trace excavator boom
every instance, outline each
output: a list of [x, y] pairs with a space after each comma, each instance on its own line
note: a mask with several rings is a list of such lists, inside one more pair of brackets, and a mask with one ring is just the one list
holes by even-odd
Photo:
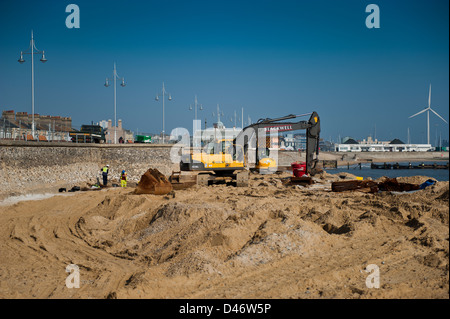
[[[316, 166], [317, 162], [317, 156], [319, 153], [320, 125], [320, 118], [316, 112], [299, 115], [293, 115], [293, 114], [274, 119], [267, 118], [258, 120], [257, 122], [246, 127], [240, 132], [234, 141], [234, 144], [241, 146], [247, 153], [250, 139], [253, 138], [252, 134], [256, 134], [256, 140], [258, 141], [260, 132], [267, 135], [273, 132], [283, 132], [301, 130], [306, 130], [306, 173], [313, 175], [317, 172]], [[304, 116], [311, 115], [308, 121], [303, 120], [296, 122], [282, 122]], [[257, 156], [256, 163], [260, 160]]]

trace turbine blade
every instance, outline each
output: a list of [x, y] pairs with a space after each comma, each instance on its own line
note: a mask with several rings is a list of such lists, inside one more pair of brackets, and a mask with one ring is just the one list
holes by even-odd
[[437, 116], [441, 119], [446, 123], [448, 124], [449, 123], [436, 112], [432, 109], [430, 108], [431, 111]]
[[431, 83], [430, 85], [429, 92], [428, 107], [432, 106], [431, 105]]
[[428, 110], [428, 108], [425, 109], [409, 117], [410, 118], [414, 117]]

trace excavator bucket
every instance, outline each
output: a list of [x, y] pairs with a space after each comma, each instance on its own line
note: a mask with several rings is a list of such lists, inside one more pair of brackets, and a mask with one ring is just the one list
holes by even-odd
[[146, 194], [163, 195], [167, 194], [173, 190], [172, 184], [168, 180], [165, 175], [161, 173], [156, 169], [149, 169], [141, 178], [135, 190], [135, 194]]

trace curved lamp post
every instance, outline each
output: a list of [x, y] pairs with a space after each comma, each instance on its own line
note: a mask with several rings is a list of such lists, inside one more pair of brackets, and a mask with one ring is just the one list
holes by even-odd
[[173, 100], [172, 99], [171, 95], [165, 90], [164, 81], [163, 83], [162, 90], [161, 94], [157, 94], [155, 98], [156, 101], [159, 101], [159, 97], [162, 97], [163, 114], [162, 121], [163, 128], [162, 133], [162, 142], [164, 145], [165, 133], [165, 125], [164, 110], [165, 106], [164, 104], [164, 100], [165, 96], [167, 96], [169, 101]]
[[40, 51], [36, 48], [33, 33], [33, 31], [31, 31], [31, 36], [30, 47], [28, 48], [29, 52], [20, 51], [20, 57], [18, 61], [19, 63], [23, 64], [25, 61], [23, 57], [24, 54], [30, 54], [31, 56], [31, 67], [32, 97], [32, 132], [33, 140], [35, 137], [35, 127], [34, 110], [35, 106], [34, 95], [34, 54], [42, 54], [42, 58], [39, 60], [43, 63], [47, 62], [47, 59], [45, 57], [45, 53], [44, 51]]
[[[199, 106], [199, 110], [202, 111], [203, 109], [203, 108], [202, 104], [198, 104], [197, 97], [197, 95], [195, 95], [194, 107], [195, 113], [195, 118], [193, 119], [197, 120], [197, 106]], [[191, 104], [189, 107], [189, 110], [193, 110], [193, 108]]]
[[104, 85], [105, 87], [109, 87], [109, 80], [112, 80], [114, 83], [114, 130], [114, 144], [117, 144], [117, 120], [116, 111], [117, 107], [116, 98], [116, 80], [119, 79], [122, 81], [121, 86], [124, 87], [126, 86], [124, 79], [125, 78], [120, 78], [117, 73], [116, 67], [116, 63], [114, 63], [113, 76], [113, 78], [111, 79], [106, 78], [105, 84]]

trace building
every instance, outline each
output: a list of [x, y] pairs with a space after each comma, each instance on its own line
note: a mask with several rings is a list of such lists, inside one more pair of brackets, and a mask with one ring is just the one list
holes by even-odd
[[295, 138], [293, 134], [287, 134], [286, 136], [282, 137], [280, 143], [280, 147], [281, 149], [290, 150], [295, 150], [299, 149], [299, 141]]
[[111, 144], [115, 144], [114, 142], [115, 138], [117, 139], [117, 143], [119, 143], [123, 141], [123, 143], [133, 143], [134, 139], [134, 133], [129, 130], [124, 129], [122, 125], [122, 121], [120, 118], [117, 122], [117, 127], [113, 126], [112, 121], [111, 119], [107, 121], [103, 120], [96, 124], [102, 126], [105, 131], [106, 143]]
[[[70, 117], [66, 117], [45, 115], [34, 114], [35, 130], [35, 139], [41, 141], [70, 141], [69, 134], [72, 130], [72, 121]], [[32, 131], [33, 115], [26, 112], [16, 112], [13, 110], [9, 110], [7, 111], [2, 111], [2, 116], [0, 119], [0, 139], [23, 140], [33, 140]]]
[[152, 144], [163, 144], [163, 138], [164, 136], [164, 143], [166, 144], [175, 143], [179, 140], [170, 138], [173, 136], [166, 134], [163, 135], [162, 133], [160, 134], [145, 134], [151, 136]]
[[298, 150], [302, 151], [306, 150], [306, 146], [307, 142], [306, 135], [305, 133], [300, 133], [292, 134], [294, 133], [289, 133], [284, 136], [279, 139], [281, 139], [280, 146], [281, 149], [289, 150], [293, 150], [297, 151]]
[[376, 139], [372, 140], [370, 136], [367, 140], [365, 140], [358, 142], [351, 138], [346, 139], [346, 141], [342, 144], [335, 144], [335, 151], [338, 152], [424, 152], [433, 150], [431, 144], [404, 144], [401, 140], [397, 139], [390, 141], [379, 141]]

